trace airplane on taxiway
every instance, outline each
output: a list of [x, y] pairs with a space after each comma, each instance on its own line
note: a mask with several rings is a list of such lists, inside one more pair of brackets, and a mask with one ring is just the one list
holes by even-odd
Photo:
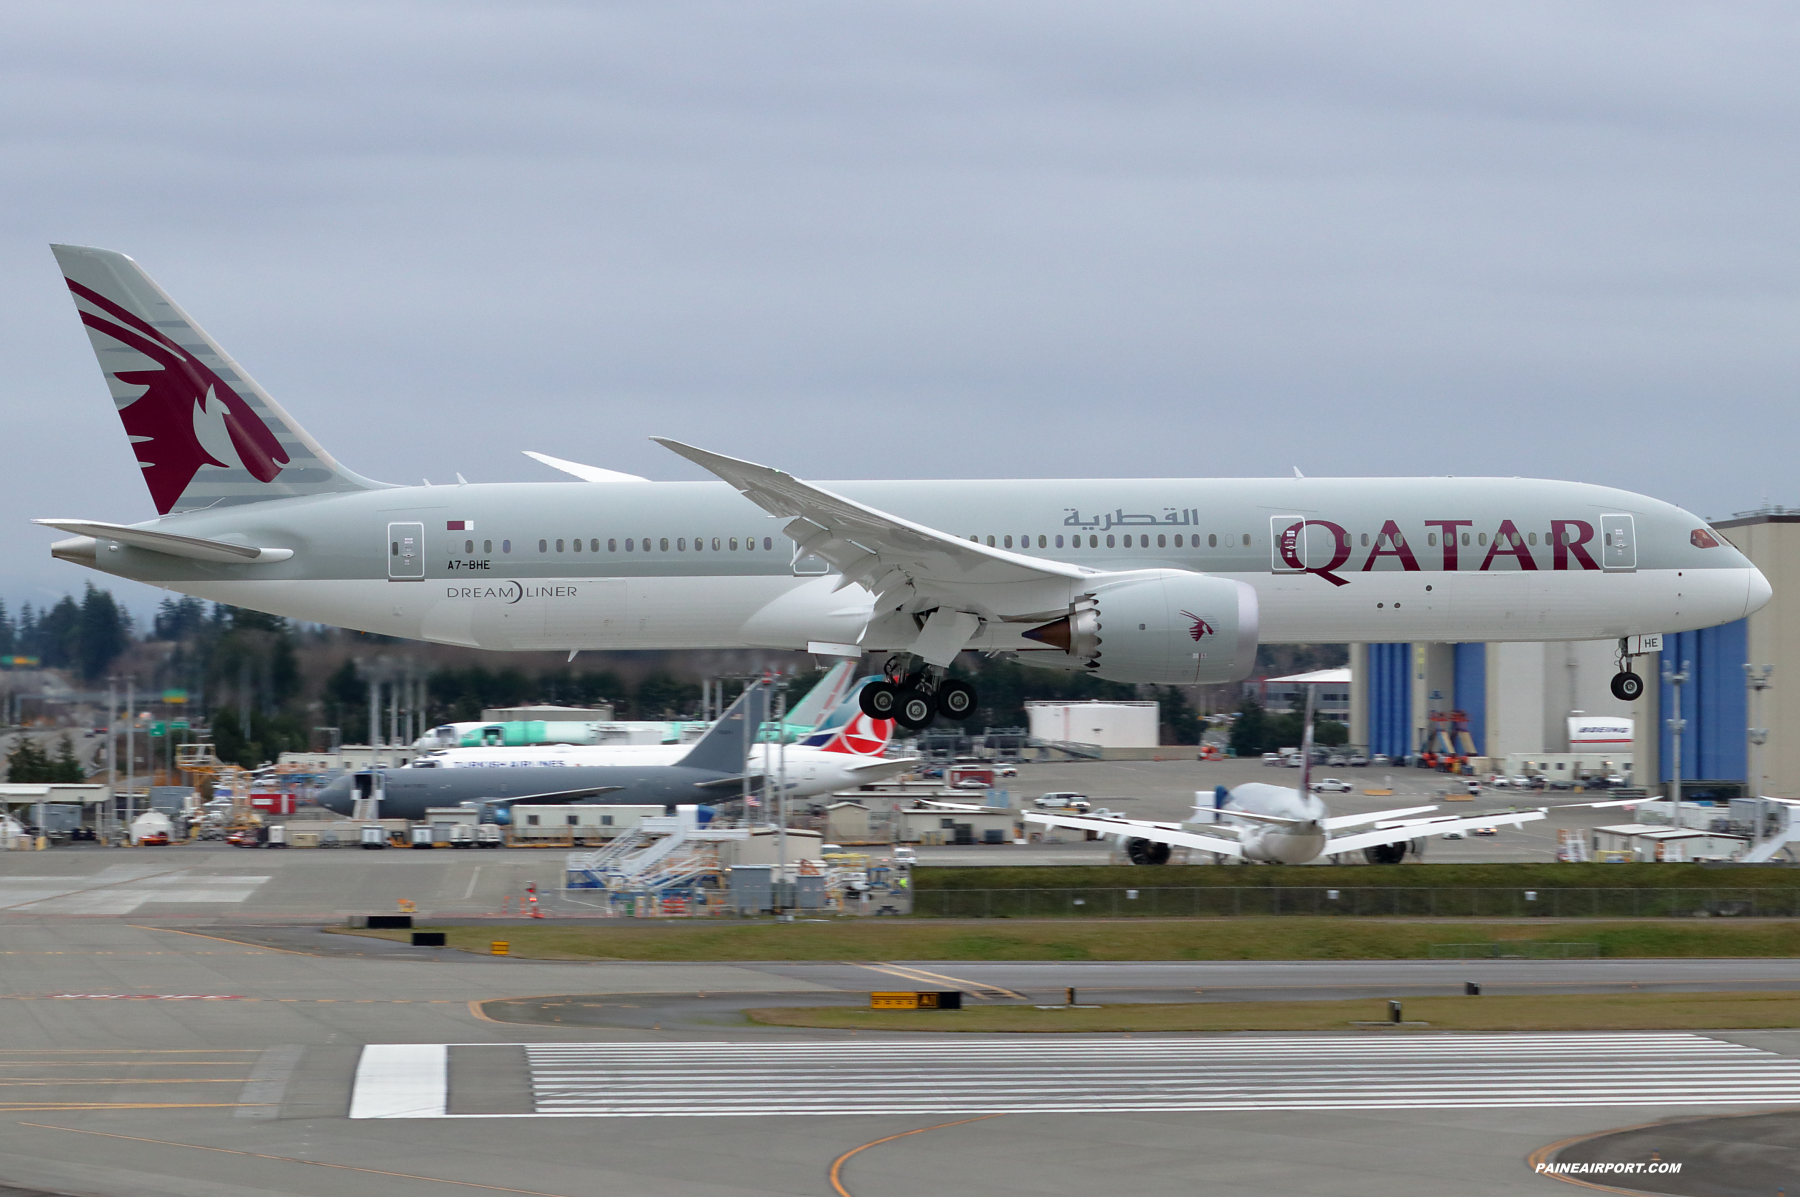
[[[765, 788], [776, 791], [778, 777], [790, 797], [805, 798], [854, 789], [913, 769], [921, 763], [917, 757], [886, 757], [881, 754], [892, 738], [893, 720], [872, 718], [860, 710], [856, 694], [847, 695], [826, 726], [798, 744], [754, 743], [744, 770], [762, 779]], [[690, 750], [685, 745], [580, 745], [558, 744], [521, 747], [462, 747], [431, 751], [389, 777], [390, 787], [409, 770], [517, 770], [523, 768], [569, 769], [604, 765], [617, 766], [673, 765], [683, 760]]]
[[[1163, 822], [1100, 814], [1066, 815], [1034, 811], [1024, 814], [1026, 823], [1076, 830], [1118, 843], [1131, 864], [1166, 865], [1177, 848], [1212, 854], [1216, 860], [1293, 865], [1360, 852], [1369, 863], [1400, 863], [1409, 851], [1422, 858], [1427, 837], [1487, 827], [1518, 826], [1548, 818], [1548, 808], [1486, 812], [1468, 816], [1433, 815], [1435, 804], [1333, 816], [1311, 784], [1315, 686], [1309, 684], [1303, 718], [1302, 771], [1297, 789], [1257, 782], [1216, 788], [1210, 796], [1197, 793], [1191, 817], [1185, 822]], [[1637, 799], [1568, 804], [1566, 808], [1635, 805]]]
[[1635, 699], [1644, 683], [1629, 667], [1630, 637], [1727, 623], [1763, 606], [1772, 594], [1763, 574], [1701, 519], [1666, 502], [1599, 485], [1515, 478], [1080, 479], [807, 482], [775, 469], [657, 437], [720, 481], [663, 483], [537, 455], [581, 482], [395, 486], [343, 467], [134, 263], [116, 251], [53, 246], [151, 493], [157, 518], [129, 524], [63, 517], [37, 521], [71, 534], [51, 547], [56, 557], [203, 599], [392, 636], [498, 650], [777, 648], [848, 657], [887, 652], [886, 680], [862, 690], [864, 712], [913, 728], [973, 714], [978, 696], [946, 669], [964, 649], [1128, 683], [1217, 683], [1247, 676], [1261, 642], [1621, 640], [1614, 694]]
[[[328, 809], [357, 818], [359, 801], [375, 800], [374, 811], [381, 817], [423, 820], [429, 808], [470, 804], [504, 808], [519, 803], [683, 806], [722, 802], [760, 793], [765, 779], [747, 766], [755, 732], [768, 712], [768, 686], [758, 682], [748, 687], [699, 741], [676, 752], [671, 760], [628, 760], [573, 764], [559, 769], [514, 768], [490, 769], [406, 766], [398, 769], [373, 769], [340, 775], [316, 794], [317, 801]], [[476, 749], [469, 752], [507, 752], [503, 749]]]
[[[676, 745], [693, 742], [711, 725], [697, 720], [633, 721], [562, 720], [548, 721], [454, 722], [435, 726], [416, 739], [412, 746], [422, 752], [461, 747], [519, 747], [543, 744], [621, 745], [628, 744]], [[766, 722], [760, 737], [766, 741], [799, 741], [817, 730], [825, 717], [847, 697], [855, 683], [853, 661], [839, 661], [787, 712], [780, 727]]]

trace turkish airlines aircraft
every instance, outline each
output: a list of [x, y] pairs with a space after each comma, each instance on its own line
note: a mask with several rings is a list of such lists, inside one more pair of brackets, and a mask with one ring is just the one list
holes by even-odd
[[[780, 745], [763, 742], [753, 745], [744, 769], [775, 791], [778, 776], [784, 777], [786, 788], [791, 797], [810, 797], [852, 789], [911, 770], [920, 764], [919, 758], [887, 758], [879, 755], [891, 739], [892, 720], [874, 720], [860, 711], [852, 711], [850, 720], [833, 732], [799, 744]], [[679, 764], [689, 751], [685, 745], [555, 745], [512, 748], [455, 748], [428, 753], [406, 768], [470, 769], [581, 768], [601, 766], [662, 766]], [[404, 769], [390, 776], [390, 787], [405, 773]]]
[[[886, 680], [862, 691], [863, 710], [913, 728], [974, 712], [974, 691], [944, 672], [961, 650], [1014, 654], [1020, 662], [1127, 682], [1210, 683], [1246, 676], [1263, 642], [1577, 640], [1694, 629], [1738, 619], [1770, 599], [1763, 575], [1695, 515], [1658, 500], [1596, 485], [1512, 478], [1182, 479], [813, 482], [671, 440], [659, 441], [721, 481], [660, 483], [535, 455], [583, 482], [400, 487], [371, 480], [340, 465], [127, 256], [102, 249], [53, 246], [141, 466], [158, 518], [131, 524], [60, 518], [37, 521], [72, 535], [51, 547], [57, 557], [204, 599], [388, 635], [499, 650], [765, 647], [835, 654], [891, 653]], [[1635, 697], [1643, 683], [1627, 670], [1614, 683], [1622, 697]]]

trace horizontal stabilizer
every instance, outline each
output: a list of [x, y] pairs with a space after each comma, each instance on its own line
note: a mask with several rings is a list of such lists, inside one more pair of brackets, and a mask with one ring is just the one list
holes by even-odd
[[602, 482], [649, 481], [644, 477], [569, 461], [533, 451], [522, 451], [525, 455], [551, 467], [587, 482]]
[[111, 541], [137, 548], [182, 558], [228, 564], [267, 564], [286, 560], [295, 555], [291, 549], [252, 546], [156, 531], [105, 522], [58, 519], [35, 519], [35, 523], [101, 541]]

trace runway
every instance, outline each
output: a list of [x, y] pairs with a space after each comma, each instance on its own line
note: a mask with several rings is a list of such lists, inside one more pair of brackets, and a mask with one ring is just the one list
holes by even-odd
[[[831, 1167], [850, 1197], [916, 1197], [917, 1193], [1257, 1197], [1303, 1192], [1400, 1197], [1568, 1192], [1529, 1169], [1530, 1153], [1569, 1137], [1670, 1118], [1800, 1108], [1800, 1031], [1548, 1036], [1400, 1033], [1039, 1038], [849, 1033], [749, 1025], [736, 1010], [746, 1006], [856, 1002], [907, 975], [949, 977], [972, 992], [1078, 986], [1207, 1000], [1213, 993], [1429, 990], [1478, 967], [1542, 989], [1651, 982], [1696, 987], [1745, 978], [1770, 987], [1800, 980], [1800, 961], [1205, 962], [882, 962], [875, 964], [555, 962], [492, 958], [284, 930], [267, 946], [98, 917], [7, 917], [0, 959], [0, 1183], [93, 1197], [335, 1197], [374, 1190], [391, 1197], [507, 1192], [572, 1197], [607, 1191], [654, 1197], [833, 1197]], [[546, 994], [578, 995], [534, 1023], [497, 1022], [480, 1011]]]
[[[542, 1043], [526, 1045], [377, 1044], [364, 1048], [352, 1099], [350, 1118], [493, 1117], [658, 1117], [1135, 1112], [1591, 1106], [1665, 1102], [1724, 1104], [1800, 1102], [1800, 1061], [1740, 1044], [1684, 1033], [1465, 1035], [1386, 1039], [1333, 1036], [1245, 1036], [1119, 1040], [1112, 1037], [1040, 1040], [982, 1038], [959, 1042]], [[501, 1077], [493, 1098], [481, 1089]], [[520, 1072], [530, 1099], [520, 1101]], [[464, 1052], [480, 1058], [459, 1068]]]

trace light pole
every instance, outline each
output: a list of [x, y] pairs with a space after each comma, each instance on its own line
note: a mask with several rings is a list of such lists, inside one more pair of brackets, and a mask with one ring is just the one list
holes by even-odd
[[135, 676], [128, 676], [126, 680], [126, 784], [124, 821], [128, 833], [134, 811], [133, 802], [133, 793], [135, 786], [135, 753], [134, 734], [136, 717], [135, 712]]
[[1762, 724], [1762, 695], [1771, 685], [1770, 678], [1774, 668], [1773, 664], [1755, 665], [1746, 662], [1744, 666], [1749, 694], [1749, 716], [1754, 725], [1747, 728], [1749, 751], [1749, 782], [1753, 788], [1750, 797], [1762, 798], [1763, 785], [1761, 748], [1768, 740], [1768, 730]]
[[1671, 687], [1673, 698], [1673, 717], [1666, 721], [1672, 736], [1672, 755], [1673, 799], [1677, 807], [1677, 821], [1679, 821], [1679, 808], [1682, 792], [1682, 735], [1686, 727], [1686, 720], [1681, 717], [1681, 687], [1689, 681], [1691, 662], [1684, 659], [1680, 672], [1674, 672], [1669, 662], [1664, 664], [1662, 676], [1663, 681]]
[[[108, 784], [116, 794], [118, 786], [118, 766], [117, 683], [118, 679], [117, 675], [108, 675], [107, 768]], [[103, 838], [110, 833], [110, 829], [104, 825], [96, 830]], [[110, 813], [103, 807], [101, 813], [102, 821]]]

